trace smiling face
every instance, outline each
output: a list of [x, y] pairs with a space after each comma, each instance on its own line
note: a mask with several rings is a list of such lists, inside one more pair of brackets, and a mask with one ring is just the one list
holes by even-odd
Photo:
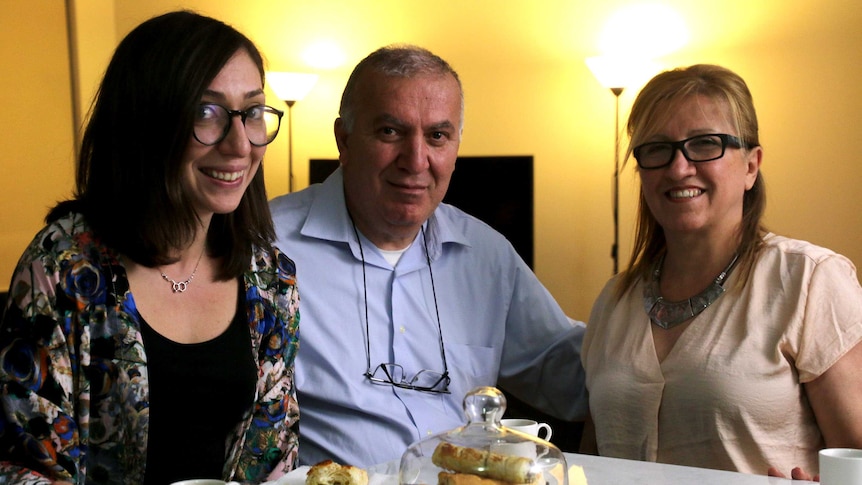
[[[744, 193], [753, 186], [761, 163], [762, 149], [757, 147], [748, 150], [728, 147], [723, 157], [709, 162], [690, 162], [677, 150], [671, 164], [663, 168], [651, 170], [639, 170], [643, 196], [652, 214], [663, 229], [669, 242], [675, 238], [691, 237], [723, 238], [736, 234], [742, 219]], [[680, 101], [671, 118], [652, 137], [645, 141], [677, 141], [701, 134], [722, 133], [738, 136], [726, 102], [701, 95], [692, 95]]]
[[460, 139], [461, 97], [459, 84], [451, 74], [429, 74], [406, 78], [367, 73], [358, 84], [355, 123], [349, 134], [340, 119], [336, 121], [335, 133], [344, 175], [345, 195], [350, 212], [358, 228], [379, 247], [385, 249], [400, 249], [409, 244], [444, 197], [454, 170]]
[[[208, 221], [214, 213], [225, 214], [234, 211], [238, 206], [246, 189], [257, 172], [266, 148], [251, 145], [240, 117], [231, 117], [229, 132], [223, 140], [212, 146], [206, 146], [191, 137], [183, 156], [182, 183], [183, 189], [189, 197], [197, 214], [203, 221]], [[235, 53], [209, 85], [202, 96], [201, 103], [213, 103], [221, 105], [230, 110], [244, 110], [252, 106], [266, 104], [259, 69], [245, 50], [240, 50]]]

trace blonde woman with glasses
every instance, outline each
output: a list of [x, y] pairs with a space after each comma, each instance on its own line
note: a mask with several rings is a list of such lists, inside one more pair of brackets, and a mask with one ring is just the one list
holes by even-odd
[[761, 222], [765, 204], [765, 186], [760, 169], [764, 154], [751, 94], [742, 78], [728, 69], [711, 65], [695, 65], [658, 74], [639, 92], [627, 124], [641, 185], [635, 244], [629, 266], [608, 283], [593, 306], [583, 348], [591, 413], [581, 450], [609, 456], [753, 473], [808, 478], [818, 470], [818, 450], [824, 447], [862, 447], [862, 293], [853, 264], [847, 258], [821, 247], [768, 232]]

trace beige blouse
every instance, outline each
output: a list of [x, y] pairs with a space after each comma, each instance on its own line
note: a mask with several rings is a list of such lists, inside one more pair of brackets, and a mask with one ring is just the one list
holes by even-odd
[[760, 474], [765, 474], [770, 465], [785, 471], [799, 465], [807, 471], [818, 472], [817, 453], [824, 443], [802, 385], [818, 377], [862, 339], [862, 291], [853, 265], [846, 257], [806, 242], [770, 234], [743, 291], [732, 290], [738, 276], [734, 271], [725, 285], [728, 291], [692, 321], [663, 362], [658, 362], [647, 316], [643, 306], [643, 283], [638, 283], [615, 304], [612, 293], [615, 278], [608, 283], [594, 305], [585, 336], [582, 358], [586, 370], [591, 412], [596, 428], [598, 448], [600, 455]]

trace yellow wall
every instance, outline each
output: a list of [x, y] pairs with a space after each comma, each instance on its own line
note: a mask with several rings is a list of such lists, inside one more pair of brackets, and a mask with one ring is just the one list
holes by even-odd
[[73, 147], [72, 97], [70, 83], [65, 10], [62, 3], [55, 0], [11, 1], [2, 0], [0, 14], [0, 104], [2, 111], [0, 118], [0, 154], [3, 174], [0, 178], [0, 290], [6, 290], [14, 267], [24, 248], [41, 226], [46, 212], [56, 201], [68, 197], [71, 192], [73, 177], [72, 157]]
[[[331, 133], [340, 95], [351, 67], [371, 50], [393, 41], [422, 44], [449, 60], [462, 76], [468, 105], [461, 155], [534, 155], [536, 175], [536, 272], [572, 317], [586, 320], [593, 300], [611, 273], [611, 177], [613, 166], [614, 98], [601, 87], [584, 64], [584, 57], [597, 54], [598, 27], [617, 8], [635, 0], [485, 0], [429, 2], [387, 2], [380, 0], [247, 0], [240, 3], [199, 0], [77, 0], [79, 26], [88, 16], [105, 17], [83, 32], [101, 41], [80, 46], [81, 78], [99, 79], [108, 46], [148, 17], [182, 6], [228, 21], [255, 40], [267, 56], [271, 70], [317, 72], [321, 77], [309, 96], [294, 106], [294, 167], [298, 188], [307, 185], [307, 159], [337, 157]], [[767, 223], [774, 231], [827, 246], [862, 264], [862, 192], [856, 188], [862, 169], [859, 128], [862, 124], [862, 100], [858, 88], [862, 73], [861, 4], [853, 0], [706, 0], [699, 2], [668, 0], [684, 16], [692, 31], [692, 43], [661, 61], [664, 67], [702, 62], [720, 63], [737, 71], [749, 82], [759, 112], [768, 192]], [[58, 1], [44, 0], [19, 7], [21, 17], [39, 11], [38, 22], [22, 23], [3, 14], [0, 35], [4, 65], [0, 92], [9, 99], [3, 106], [51, 106], [52, 117], [39, 116], [41, 125], [21, 124], [23, 109], [11, 110], [0, 121], [4, 134], [19, 133], [16, 139], [4, 135], [7, 171], [0, 194], [4, 222], [0, 237], [0, 289], [4, 288], [18, 255], [41, 224], [44, 209], [71, 188], [71, 113], [64, 37], [62, 11]], [[637, 189], [634, 171], [628, 166], [621, 176], [621, 264], [628, 262]], [[345, 50], [346, 65], [332, 70], [311, 69], [300, 57], [307, 44], [331, 38]], [[282, 136], [270, 146], [266, 160], [267, 184], [271, 197], [286, 192], [287, 137]], [[620, 96], [623, 120], [635, 94], [636, 86]], [[48, 51], [29, 44], [52, 42]]]

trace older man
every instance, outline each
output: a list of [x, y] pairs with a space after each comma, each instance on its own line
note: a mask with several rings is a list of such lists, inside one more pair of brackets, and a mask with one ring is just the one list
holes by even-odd
[[357, 65], [347, 83], [334, 129], [341, 166], [324, 182], [271, 202], [279, 246], [293, 256], [302, 279], [300, 311], [303, 323], [296, 378], [301, 415], [300, 463], [312, 464], [325, 459], [364, 467], [398, 458], [412, 442], [465, 423], [462, 400], [475, 386], [499, 386], [539, 409], [569, 421], [585, 418], [586, 400], [580, 354], [583, 324], [571, 322], [503, 235], [455, 207], [441, 203], [455, 167], [463, 123], [463, 93], [458, 75], [442, 58], [416, 46], [390, 46], [375, 51]]

